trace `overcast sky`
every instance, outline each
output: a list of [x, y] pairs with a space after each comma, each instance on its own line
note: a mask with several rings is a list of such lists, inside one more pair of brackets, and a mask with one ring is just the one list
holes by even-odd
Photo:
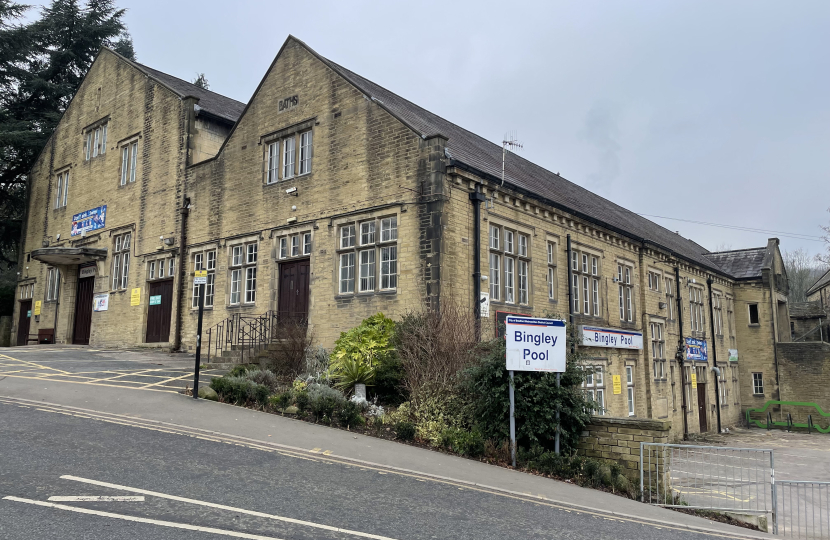
[[[524, 146], [521, 155], [631, 210], [639, 213], [818, 236], [830, 219], [830, 1], [657, 1], [431, 2], [195, 1], [121, 0], [139, 62], [191, 81], [197, 72], [204, 72], [213, 90], [246, 103], [287, 36], [292, 33], [317, 52], [420, 105], [499, 144], [507, 130], [516, 130]], [[726, 245], [734, 249], [765, 245], [767, 235], [651, 218], [710, 249]], [[783, 250], [803, 247], [813, 253], [823, 249], [823, 243], [780, 236]]]

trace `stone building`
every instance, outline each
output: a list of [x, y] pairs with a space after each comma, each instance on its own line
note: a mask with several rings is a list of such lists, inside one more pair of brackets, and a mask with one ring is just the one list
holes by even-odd
[[807, 301], [812, 302], [818, 302], [823, 309], [830, 309], [830, 268], [807, 290], [806, 296]]
[[192, 272], [207, 271], [204, 324], [212, 349], [230, 333], [252, 337], [275, 321], [304, 321], [319, 343], [329, 348], [340, 333], [380, 310], [394, 319], [407, 311], [457, 301], [472, 312], [485, 296], [482, 334], [490, 336], [507, 313], [566, 316], [579, 326], [593, 372], [585, 387], [607, 414], [671, 420], [675, 436], [739, 423], [744, 399], [758, 398], [751, 392], [756, 363], [763, 373], [765, 399], [775, 392], [775, 342], [781, 338], [780, 320], [787, 320], [786, 283], [777, 240], [745, 254], [715, 253], [512, 153], [502, 176], [503, 148], [429, 112], [321, 56], [290, 36], [246, 105], [102, 50], [33, 170], [21, 259], [20, 296], [15, 321], [19, 344], [39, 333], [63, 343], [89, 343], [99, 346], [156, 346], [193, 351], [198, 313]]

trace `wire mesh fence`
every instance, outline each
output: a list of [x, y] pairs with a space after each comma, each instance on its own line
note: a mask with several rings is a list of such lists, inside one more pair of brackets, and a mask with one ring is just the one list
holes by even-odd
[[647, 503], [664, 506], [771, 515], [774, 521], [776, 500], [775, 495], [773, 450], [650, 443], [641, 443], [640, 467], [642, 500]]
[[776, 533], [789, 538], [822, 539], [830, 539], [830, 482], [794, 481], [777, 481], [776, 488], [778, 516]]

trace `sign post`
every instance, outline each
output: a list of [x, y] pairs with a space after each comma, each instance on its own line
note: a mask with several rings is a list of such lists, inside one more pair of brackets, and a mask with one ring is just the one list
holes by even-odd
[[203, 319], [204, 297], [207, 280], [207, 270], [197, 270], [194, 274], [194, 285], [198, 285], [199, 289], [198, 310], [198, 317], [196, 343], [195, 364], [194, 373], [193, 398], [198, 399], [201, 347], [201, 340]]
[[505, 320], [506, 355], [506, 365], [510, 378], [509, 392], [511, 455], [513, 466], [516, 467], [515, 403], [514, 371], [533, 371], [559, 374], [566, 370], [566, 333], [564, 320], [546, 319], [518, 316], [507, 316]]

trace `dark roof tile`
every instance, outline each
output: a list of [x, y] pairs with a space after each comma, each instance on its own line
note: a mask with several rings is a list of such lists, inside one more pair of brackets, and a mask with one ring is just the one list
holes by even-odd
[[789, 304], [790, 318], [803, 319], [826, 318], [827, 314], [821, 306], [819, 302], [797, 302]]
[[812, 294], [826, 286], [830, 285], [830, 269], [828, 269], [808, 290], [806, 294], [808, 295]]
[[762, 276], [762, 270], [767, 249], [764, 247], [738, 250], [707, 253], [705, 257], [715, 264], [725, 272], [737, 279], [758, 278]]

